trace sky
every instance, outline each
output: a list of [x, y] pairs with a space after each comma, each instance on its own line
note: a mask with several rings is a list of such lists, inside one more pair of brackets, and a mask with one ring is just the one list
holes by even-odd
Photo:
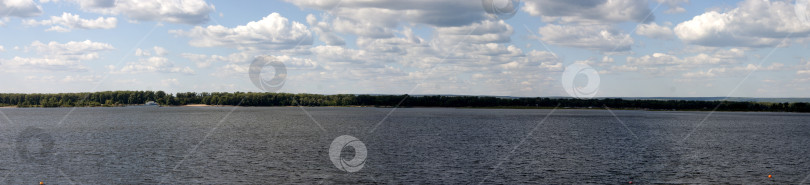
[[[276, 92], [330, 94], [453, 94], [534, 97], [542, 96], [617, 97], [810, 97], [810, 7], [810, 0], [784, 1], [747, 0], [740, 1], [640, 0], [585, 0], [571, 1], [549, 0], [409, 0], [291, 0], [287, 1], [117, 0], [0, 0], [0, 93], [35, 93], [88, 92], [114, 90], [161, 90], [169, 92]], [[262, 86], [273, 81], [273, 88]]]

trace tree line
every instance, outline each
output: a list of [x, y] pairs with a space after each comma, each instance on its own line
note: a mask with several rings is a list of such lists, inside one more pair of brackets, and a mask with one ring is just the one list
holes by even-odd
[[761, 111], [784, 112], [810, 112], [810, 103], [779, 103], [757, 102], [715, 101], [681, 100], [626, 100], [618, 98], [586, 99], [535, 97], [527, 98], [476, 96], [447, 96], [437, 95], [423, 96], [397, 95], [365, 95], [343, 94], [332, 95], [250, 92], [189, 92], [172, 94], [161, 91], [105, 91], [103, 92], [36, 94], [8, 93], [0, 93], [0, 106], [33, 107], [82, 107], [121, 106], [142, 104], [148, 101], [154, 101], [163, 106], [175, 106], [193, 104], [247, 106], [348, 106], [405, 107], [489, 107], [512, 108], [600, 108], [607, 107], [615, 109], [681, 110], [709, 110], [732, 111]]

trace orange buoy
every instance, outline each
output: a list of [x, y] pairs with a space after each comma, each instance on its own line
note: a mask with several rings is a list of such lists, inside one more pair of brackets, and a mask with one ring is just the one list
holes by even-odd
[[41, 182], [38, 183], [41, 185], [45, 184], [41, 181]]
[[769, 173], [768, 178], [772, 178], [772, 174], [771, 176]]

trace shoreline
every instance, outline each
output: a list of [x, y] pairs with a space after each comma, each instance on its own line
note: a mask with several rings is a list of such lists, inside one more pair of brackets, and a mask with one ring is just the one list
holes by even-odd
[[[189, 104], [185, 105], [151, 106], [146, 106], [142, 105], [109, 106], [98, 106], [76, 107], [75, 108], [100, 108], [133, 107], [177, 108], [184, 107], [196, 107], [200, 108], [205, 107], [300, 107], [298, 106], [246, 106], [224, 105]], [[462, 109], [512, 109], [516, 110], [525, 109], [555, 109], [554, 107], [522, 107], [506, 106], [484, 107], [436, 107], [414, 106], [397, 108], [439, 108]], [[610, 110], [626, 110], [660, 112], [672, 111], [683, 112], [712, 112], [712, 110], [686, 109], [658, 109], [636, 108], [610, 108]], [[751, 112], [774, 113], [808, 113], [806, 112], [774, 111], [735, 110], [716, 110], [713, 112]], [[361, 108], [365, 107], [374, 108], [396, 108], [392, 106], [302, 106], [307, 108], [326, 107], [353, 108]], [[557, 107], [556, 109], [570, 110], [609, 110], [602, 107]], [[10, 109], [41, 108], [73, 108], [75, 107], [28, 107], [6, 106], [0, 106], [0, 108]]]

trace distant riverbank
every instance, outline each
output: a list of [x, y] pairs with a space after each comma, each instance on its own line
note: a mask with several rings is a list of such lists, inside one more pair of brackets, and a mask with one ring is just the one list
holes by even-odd
[[531, 109], [546, 109], [555, 107], [565, 109], [594, 109], [607, 108], [619, 110], [623, 109], [638, 110], [682, 110], [705, 111], [747, 111], [770, 112], [810, 112], [810, 104], [802, 102], [769, 102], [708, 100], [666, 100], [607, 98], [581, 99], [557, 97], [506, 97], [484, 96], [430, 95], [366, 95], [344, 94], [331, 95], [251, 92], [205, 92], [201, 93], [193, 92], [171, 94], [160, 91], [105, 91], [103, 92], [40, 94], [0, 94], [0, 106], [7, 107], [11, 106], [18, 107], [117, 107], [142, 105], [146, 102], [153, 101], [162, 106], [170, 107], [177, 106], [200, 107], [219, 106], [276, 106], [280, 107], [291, 106], [320, 107], [442, 107], [463, 108]]

